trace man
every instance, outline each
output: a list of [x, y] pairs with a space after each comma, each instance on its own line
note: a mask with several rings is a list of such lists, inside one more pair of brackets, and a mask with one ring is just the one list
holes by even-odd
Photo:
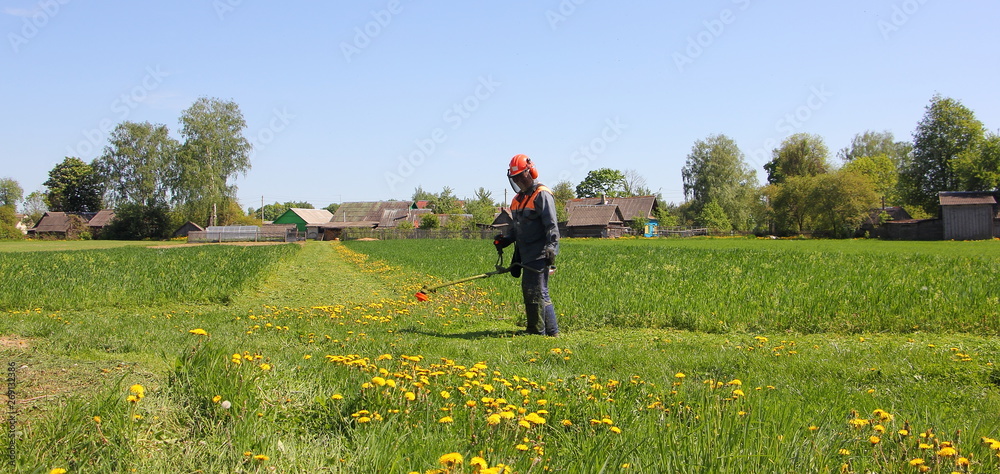
[[555, 202], [551, 190], [537, 181], [538, 173], [531, 160], [525, 155], [520, 154], [512, 157], [507, 173], [508, 178], [516, 194], [510, 205], [513, 222], [506, 234], [498, 235], [493, 243], [501, 250], [513, 243], [515, 247], [512, 263], [511, 276], [522, 277], [521, 284], [527, 319], [527, 333], [557, 337], [559, 333], [555, 311], [549, 295], [548, 286], [550, 271], [554, 271], [555, 258], [559, 250], [559, 238]]

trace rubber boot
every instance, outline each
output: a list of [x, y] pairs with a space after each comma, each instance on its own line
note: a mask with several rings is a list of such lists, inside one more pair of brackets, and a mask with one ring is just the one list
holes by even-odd
[[559, 330], [553, 305], [550, 303], [543, 306], [543, 314], [545, 330], [545, 334], [548, 336], [555, 337], [559, 335]]
[[538, 304], [525, 304], [525, 307], [527, 319], [527, 326], [526, 331], [530, 334], [540, 335], [545, 334], [545, 327], [540, 314], [540, 309]]

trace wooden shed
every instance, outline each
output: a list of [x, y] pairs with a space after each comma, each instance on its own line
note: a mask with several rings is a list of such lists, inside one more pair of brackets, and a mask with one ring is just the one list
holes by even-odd
[[577, 205], [569, 215], [565, 227], [566, 237], [592, 238], [614, 238], [623, 236], [626, 232], [625, 220], [619, 206], [611, 204], [609, 205]]
[[941, 209], [941, 218], [943, 225], [944, 240], [983, 240], [993, 238], [994, 218], [997, 213], [996, 207], [998, 202], [992, 192], [939, 192], [939, 202]]
[[197, 224], [191, 221], [190, 220], [173, 233], [173, 237], [177, 238], [182, 237], [188, 237], [190, 232], [199, 232], [204, 231], [204, 228]]
[[325, 209], [315, 209], [291, 208], [273, 221], [273, 224], [295, 224], [299, 232], [305, 234], [306, 238], [314, 239], [323, 237], [319, 228], [332, 220], [333, 214]]

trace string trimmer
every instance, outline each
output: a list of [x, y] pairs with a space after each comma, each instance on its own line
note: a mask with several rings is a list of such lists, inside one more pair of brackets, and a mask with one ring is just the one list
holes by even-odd
[[486, 278], [500, 274], [509, 273], [513, 267], [519, 267], [524, 268], [536, 272], [540, 271], [522, 265], [518, 262], [514, 262], [508, 267], [503, 267], [503, 254], [502, 250], [498, 248], [498, 256], [494, 271], [471, 276], [434, 285], [424, 285], [414, 296], [420, 301], [426, 301], [430, 299], [428, 293], [432, 293], [441, 288], [480, 279]]

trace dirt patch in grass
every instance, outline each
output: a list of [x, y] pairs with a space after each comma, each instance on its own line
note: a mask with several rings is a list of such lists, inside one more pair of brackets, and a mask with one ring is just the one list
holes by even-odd
[[28, 339], [22, 338], [12, 334], [13, 335], [0, 335], [0, 350], [16, 349], [25, 350], [31, 347], [31, 343]]

